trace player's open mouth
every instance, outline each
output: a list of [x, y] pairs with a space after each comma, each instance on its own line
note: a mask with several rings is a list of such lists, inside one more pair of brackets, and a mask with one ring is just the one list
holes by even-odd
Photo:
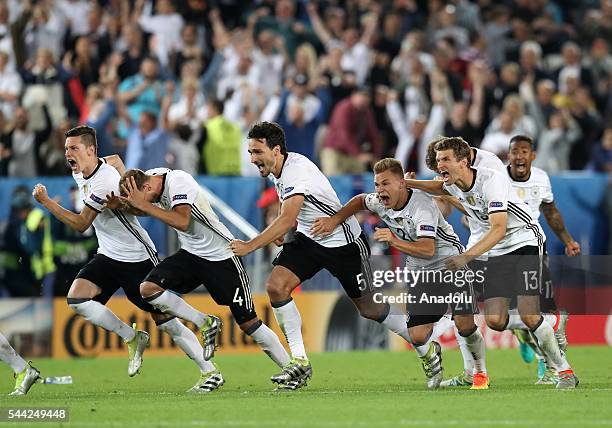
[[390, 204], [390, 197], [386, 195], [379, 195], [379, 198], [382, 203], [386, 206]]
[[448, 181], [450, 178], [450, 174], [447, 172], [449, 171], [441, 170], [440, 169], [439, 174], [440, 176], [444, 182]]
[[259, 170], [260, 173], [263, 173], [264, 169], [264, 164], [262, 163], [255, 163], [255, 165]]
[[71, 159], [67, 159], [67, 163], [68, 163], [71, 169], [75, 169], [77, 166], [77, 162], [75, 160]]
[[516, 167], [517, 171], [524, 172], [526, 170], [526, 166], [525, 162], [521, 161], [516, 163]]

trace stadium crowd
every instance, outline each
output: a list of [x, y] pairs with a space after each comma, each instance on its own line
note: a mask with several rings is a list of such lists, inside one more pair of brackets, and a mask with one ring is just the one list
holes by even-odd
[[[63, 132], [80, 123], [96, 128], [100, 156], [119, 153], [128, 168], [148, 169], [163, 166], [190, 173], [229, 176], [258, 174], [249, 162], [245, 135], [250, 126], [259, 120], [277, 121], [285, 130], [289, 149], [313, 159], [326, 175], [366, 172], [382, 157], [397, 157], [407, 170], [425, 173], [426, 143], [437, 135], [462, 136], [471, 144], [507, 157], [509, 137], [518, 133], [534, 137], [539, 155], [534, 165], [552, 174], [566, 170], [612, 171], [612, 0], [590, 1], [508, 0], [504, 1], [374, 0], [319, 1], [281, 0], [242, 1], [168, 0], [0, 0], [0, 176], [19, 177], [66, 175]], [[39, 253], [47, 235], [35, 224], [39, 215], [23, 188], [12, 202], [16, 224], [33, 234]], [[53, 237], [56, 242], [80, 241], [81, 260], [93, 249], [88, 237]], [[57, 295], [65, 292], [64, 287], [55, 287]]]
[[62, 132], [75, 124], [89, 124], [97, 129], [101, 155], [121, 153], [128, 167], [148, 168], [165, 165], [195, 174], [226, 175], [256, 174], [244, 150], [246, 129], [257, 120], [275, 120], [285, 128], [290, 150], [302, 153], [320, 165], [326, 174], [353, 173], [369, 170], [373, 162], [385, 156], [396, 156], [409, 170], [424, 171], [424, 142], [438, 134], [462, 136], [472, 144], [505, 156], [509, 137], [519, 132], [535, 137], [540, 155], [536, 165], [550, 173], [588, 168], [605, 171], [612, 169], [612, 102], [611, 79], [612, 1], [481, 0], [427, 1], [249, 1], [159, 0], [155, 1], [3, 0], [0, 9], [0, 176], [65, 175]]

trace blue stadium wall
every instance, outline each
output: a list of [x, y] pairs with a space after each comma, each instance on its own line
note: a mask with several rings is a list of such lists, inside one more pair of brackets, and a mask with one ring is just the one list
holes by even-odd
[[[607, 175], [578, 172], [568, 172], [551, 178], [555, 200], [564, 217], [568, 229], [583, 247], [585, 254], [608, 254], [608, 225], [606, 209]], [[206, 186], [258, 229], [262, 228], [262, 213], [255, 205], [267, 181], [256, 177], [216, 177], [200, 176], [197, 181]], [[19, 185], [26, 185], [29, 189], [39, 182], [45, 184], [51, 197], [59, 196], [64, 205], [69, 201], [69, 187], [75, 183], [70, 176], [61, 178], [7, 179], [0, 179], [0, 221], [6, 220], [9, 214], [11, 194], [14, 188]], [[372, 176], [368, 174], [354, 176], [339, 176], [331, 178], [332, 185], [336, 190], [341, 201], [345, 202], [354, 195], [366, 191], [373, 191]], [[563, 254], [563, 247], [541, 218], [548, 238], [548, 250], [550, 254]], [[460, 215], [455, 211], [450, 220], [463, 243], [467, 242], [468, 232], [460, 223]], [[155, 229], [163, 233], [164, 228], [158, 225]]]

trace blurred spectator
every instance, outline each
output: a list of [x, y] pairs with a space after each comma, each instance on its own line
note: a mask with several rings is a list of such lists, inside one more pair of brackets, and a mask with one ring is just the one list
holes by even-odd
[[118, 101], [127, 105], [127, 113], [131, 123], [138, 122], [142, 116], [142, 112], [147, 111], [158, 117], [160, 112], [162, 99], [165, 93], [161, 80], [159, 78], [159, 64], [157, 60], [151, 57], [147, 57], [142, 61], [139, 73], [124, 80], [120, 84], [118, 89], [119, 93], [118, 97]]
[[[509, 142], [511, 137], [516, 134], [515, 129], [515, 124], [512, 115], [506, 111], [502, 111], [496, 119], [497, 125], [494, 130], [488, 131], [485, 135], [480, 147], [485, 150], [495, 153], [501, 159], [505, 161], [507, 156]], [[539, 146], [538, 149], [538, 158], [541, 158], [545, 156]]]
[[112, 84], [104, 85], [93, 84], [88, 87], [86, 97], [84, 113], [80, 121], [95, 129], [98, 148], [98, 156], [102, 157], [107, 156], [116, 152], [113, 142], [112, 136], [112, 132], [109, 127], [116, 112], [115, 93], [115, 85]]
[[43, 142], [47, 140], [51, 134], [53, 128], [47, 105], [43, 105], [42, 108], [45, 120], [45, 127], [39, 131], [34, 131], [29, 128], [29, 112], [24, 108], [19, 106], [16, 110], [12, 127], [8, 132], [6, 138], [11, 151], [11, 159], [8, 166], [9, 176], [16, 177], [34, 177], [41, 173], [43, 169], [41, 157], [39, 155], [39, 150]]
[[376, 125], [373, 112], [370, 106], [371, 99], [368, 87], [361, 87], [354, 90], [350, 97], [338, 103], [332, 113], [328, 130], [321, 153], [321, 168], [325, 175], [335, 175], [347, 173], [355, 174], [363, 172], [369, 169], [369, 165], [376, 161], [380, 155], [381, 146], [380, 135]]
[[604, 130], [601, 141], [595, 145], [591, 166], [596, 171], [607, 173], [612, 173], [612, 127], [609, 127]]
[[295, 76], [290, 90], [285, 90], [280, 99], [278, 111], [274, 120], [284, 128], [288, 150], [302, 154], [315, 162], [315, 136], [319, 127], [326, 121], [330, 99], [328, 88], [322, 86], [313, 94], [308, 92], [309, 82], [307, 76], [299, 74]]
[[92, 2], [85, 0], [57, 0], [56, 4], [58, 9], [63, 15], [65, 19], [65, 23], [71, 33], [76, 36], [85, 36], [90, 30], [88, 20], [88, 15], [92, 7]]
[[[205, 98], [200, 90], [198, 82], [192, 79], [183, 79], [181, 87], [181, 96], [179, 100], [171, 105], [168, 112], [169, 128], [173, 128], [179, 124], [186, 124], [194, 132], [201, 127], [202, 123], [206, 120], [207, 114], [205, 103]], [[167, 92], [172, 94], [173, 90]]]
[[173, 127], [170, 141], [168, 147], [167, 161], [169, 169], [180, 169], [194, 176], [205, 171], [200, 166], [202, 158], [198, 149], [198, 142], [201, 138], [201, 132], [195, 132], [188, 124], [178, 123]]
[[62, 53], [63, 40], [65, 29], [65, 20], [63, 15], [57, 10], [53, 8], [51, 2], [38, 2], [34, 5], [33, 2], [24, 2], [24, 5], [21, 16], [11, 25], [11, 33], [14, 47], [17, 66], [20, 67], [29, 59], [42, 49], [46, 49], [50, 52], [52, 57], [61, 58]]
[[127, 141], [125, 160], [126, 169], [138, 168], [144, 171], [154, 168], [163, 167], [166, 165], [166, 154], [169, 141], [169, 135], [163, 127], [158, 125], [158, 117], [156, 113], [151, 111], [146, 110], [141, 112], [138, 121], [131, 127]]
[[12, 157], [11, 142], [6, 131], [6, 121], [3, 113], [0, 110], [0, 177], [6, 177], [8, 174], [8, 168], [11, 157]]
[[174, 72], [172, 73], [176, 76], [180, 75], [180, 70], [185, 63], [191, 61], [197, 61], [200, 65], [204, 65], [205, 59], [204, 52], [198, 42], [197, 26], [193, 24], [187, 24], [182, 28], [181, 35], [181, 43], [180, 48], [176, 49], [171, 52], [170, 63], [168, 68]]
[[53, 247], [49, 220], [42, 209], [33, 207], [31, 194], [28, 188], [24, 186], [17, 186], [13, 192], [11, 199], [11, 211], [8, 224], [5, 231], [4, 243], [5, 263], [5, 286], [12, 297], [27, 297], [40, 296], [40, 286], [51, 286], [55, 269], [53, 261]]
[[181, 32], [184, 24], [184, 20], [176, 11], [173, 2], [169, 0], [157, 0], [155, 4], [156, 10], [156, 14], [152, 16], [152, 3], [147, 0], [136, 0], [133, 20], [138, 23], [143, 30], [152, 34], [151, 46], [162, 66], [166, 66], [172, 51], [179, 50], [181, 46]]
[[257, 48], [254, 53], [254, 61], [258, 68], [262, 70], [261, 79], [259, 83], [266, 98], [270, 98], [273, 94], [278, 92], [283, 84], [282, 79], [283, 70], [287, 60], [283, 39], [270, 31], [266, 30], [260, 32], [257, 38]]
[[208, 118], [204, 125], [204, 131], [202, 136], [203, 146], [203, 150], [202, 154], [204, 161], [207, 174], [212, 175], [232, 176], [241, 174], [241, 144], [243, 137], [241, 130], [238, 124], [232, 122], [223, 115], [224, 107], [221, 101], [214, 99], [209, 99], [206, 104], [208, 112]]
[[137, 24], [128, 24], [123, 27], [121, 32], [122, 36], [118, 43], [117, 49], [119, 47], [120, 56], [114, 60], [120, 80], [124, 80], [138, 73], [141, 69], [141, 64], [148, 55], [148, 50], [144, 42], [144, 37], [140, 28]]
[[558, 86], [561, 93], [568, 93], [566, 80], [568, 76], [577, 76], [581, 85], [587, 86], [589, 89], [593, 89], [593, 77], [590, 70], [582, 65], [582, 50], [575, 42], [566, 42], [563, 46], [562, 50], [563, 62], [563, 66], [556, 71]]
[[22, 80], [18, 73], [9, 69], [8, 66], [9, 55], [4, 51], [0, 51], [0, 109], [4, 115], [5, 118], [9, 120], [11, 119], [18, 100], [22, 90]]
[[563, 109], [554, 113], [550, 117], [547, 129], [543, 130], [540, 136], [538, 146], [538, 155], [533, 165], [540, 168], [551, 174], [553, 174], [570, 169], [570, 154], [572, 147], [582, 136], [582, 131], [567, 109]]

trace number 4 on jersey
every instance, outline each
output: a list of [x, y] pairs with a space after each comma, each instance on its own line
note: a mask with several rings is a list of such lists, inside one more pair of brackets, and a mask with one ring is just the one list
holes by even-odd
[[243, 299], [239, 294], [240, 288], [237, 287], [233, 299], [233, 303], [238, 303], [239, 307], [243, 305]]

